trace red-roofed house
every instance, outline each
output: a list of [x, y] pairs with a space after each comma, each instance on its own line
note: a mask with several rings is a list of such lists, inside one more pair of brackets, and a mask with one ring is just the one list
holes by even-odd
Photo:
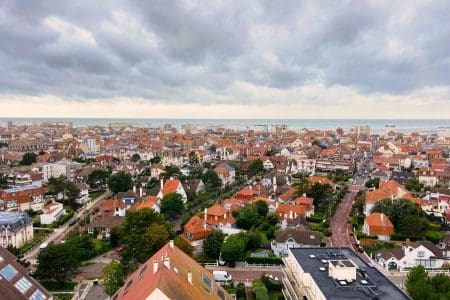
[[308, 217], [314, 214], [314, 208], [315, 210], [314, 203], [313, 205], [314, 200], [313, 198], [307, 197], [304, 195], [300, 197], [299, 197], [294, 200], [294, 204], [297, 205], [303, 205], [305, 208], [305, 215]]
[[195, 215], [184, 225], [184, 233], [183, 237], [189, 241], [190, 242], [205, 239], [209, 231], [213, 228], [207, 224], [204, 219], [201, 218]]
[[104, 199], [101, 204], [101, 215], [104, 216], [116, 216], [125, 217], [126, 213], [126, 206], [124, 202], [120, 200], [106, 199]]
[[215, 204], [209, 208], [205, 209], [206, 219], [207, 224], [208, 224], [218, 229], [223, 228], [235, 228], [236, 226], [236, 219], [232, 216], [231, 212], [222, 205], [217, 203]]
[[163, 183], [163, 181], [161, 178], [161, 189], [157, 196], [161, 199], [166, 195], [172, 193], [176, 193], [182, 196], [182, 200], [185, 204], [187, 200], [187, 195], [185, 191], [181, 182], [177, 179], [170, 178]]
[[390, 236], [394, 233], [394, 227], [386, 215], [382, 213], [375, 212], [367, 216], [364, 221], [363, 229], [363, 233], [370, 235], [377, 235], [379, 240], [390, 240]]
[[149, 196], [144, 200], [139, 202], [135, 202], [130, 208], [130, 210], [136, 210], [144, 208], [151, 208], [155, 210], [156, 212], [160, 213], [160, 198], [156, 196]]

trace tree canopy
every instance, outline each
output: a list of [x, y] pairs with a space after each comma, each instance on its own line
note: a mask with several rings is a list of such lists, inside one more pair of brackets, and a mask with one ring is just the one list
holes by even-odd
[[181, 194], [175, 193], [170, 193], [165, 195], [161, 201], [161, 213], [165, 215], [167, 219], [173, 219], [180, 215], [183, 211], [184, 207]]
[[108, 178], [111, 174], [106, 170], [98, 169], [94, 169], [88, 176], [87, 180], [87, 184], [92, 188], [96, 188], [101, 187], [107, 183]]
[[260, 159], [251, 160], [248, 166], [247, 172], [250, 176], [259, 175], [265, 172], [263, 161]]
[[23, 154], [20, 164], [23, 165], [30, 165], [36, 162], [36, 157], [38, 156], [34, 153], [32, 152], [28, 152]]
[[124, 281], [123, 282], [124, 274], [123, 267], [121, 263], [117, 261], [112, 261], [103, 267], [102, 272], [102, 281], [105, 292], [109, 295], [112, 295], [123, 285]]
[[225, 235], [219, 230], [213, 230], [208, 233], [208, 234], [206, 238], [203, 243], [203, 253], [206, 257], [214, 259], [218, 259], [220, 254], [221, 247], [223, 243]]
[[126, 192], [131, 189], [132, 189], [133, 185], [131, 174], [121, 171], [117, 172], [117, 173], [110, 176], [107, 182], [110, 190], [115, 194], [119, 193], [120, 192]]
[[410, 297], [414, 300], [429, 299], [433, 300], [444, 299], [450, 299], [450, 278], [445, 274], [439, 274], [431, 278], [428, 275], [424, 267], [422, 266], [417, 266], [412, 268], [408, 274], [405, 284], [406, 289]]
[[221, 188], [222, 184], [222, 182], [218, 175], [214, 170], [209, 169], [204, 173], [203, 173], [202, 177], [203, 183], [204, 181], [206, 191], [211, 192], [213, 192]]

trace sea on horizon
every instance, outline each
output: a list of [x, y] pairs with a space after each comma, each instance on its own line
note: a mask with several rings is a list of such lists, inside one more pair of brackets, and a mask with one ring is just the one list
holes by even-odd
[[2, 117], [0, 122], [7, 121], [11, 121], [16, 125], [23, 125], [35, 123], [50, 122], [71, 122], [74, 127], [83, 127], [96, 125], [103, 126], [113, 123], [125, 123], [133, 125], [156, 127], [165, 124], [172, 124], [179, 126], [186, 124], [201, 125], [221, 125], [241, 129], [251, 128], [254, 125], [287, 125], [289, 129], [298, 130], [303, 128], [325, 130], [333, 130], [340, 127], [346, 130], [354, 126], [370, 126], [372, 132], [384, 132], [385, 125], [395, 125], [398, 132], [410, 132], [431, 133], [436, 132], [439, 127], [450, 127], [450, 119], [352, 119], [174, 119], [170, 118], [164, 119], [142, 119], [120, 118], [6, 118]]

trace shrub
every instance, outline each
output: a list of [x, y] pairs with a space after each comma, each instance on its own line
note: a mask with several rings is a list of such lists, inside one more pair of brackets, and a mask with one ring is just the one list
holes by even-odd
[[262, 279], [257, 279], [252, 282], [253, 289], [253, 293], [255, 294], [256, 299], [261, 300], [268, 300], [269, 298], [268, 291], [266, 287], [262, 281], [260, 280]]
[[308, 222], [317, 223], [321, 223], [323, 220], [323, 218], [315, 217], [309, 216], [311, 217], [306, 217], [306, 219]]
[[332, 235], [332, 234], [331, 230], [327, 229], [324, 230], [324, 235], [327, 237], [331, 237]]
[[281, 258], [277, 257], [247, 257], [246, 260], [247, 263], [252, 264], [269, 264], [282, 265], [283, 263]]

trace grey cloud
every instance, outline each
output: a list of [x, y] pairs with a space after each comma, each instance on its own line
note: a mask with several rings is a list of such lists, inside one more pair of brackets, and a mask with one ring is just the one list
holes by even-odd
[[[209, 103], [212, 95], [227, 96], [230, 102], [243, 103], [256, 100], [245, 99], [241, 94], [229, 94], [235, 81], [249, 82], [256, 86], [271, 87], [283, 90], [319, 81], [326, 86], [341, 85], [353, 87], [363, 94], [380, 93], [400, 94], [435, 85], [450, 85], [448, 70], [450, 66], [450, 22], [447, 13], [450, 9], [448, 1], [438, 1], [431, 3], [409, 3], [406, 8], [402, 1], [381, 4], [377, 1], [260, 1], [242, 2], [230, 1], [187, 4], [183, 1], [109, 1], [94, 5], [89, 1], [14, 1], [4, 0], [0, 5], [0, 94], [36, 95], [49, 94], [60, 97], [87, 101], [91, 98], [139, 97], [175, 103], [185, 101]], [[64, 41], [64, 36], [45, 25], [45, 20], [50, 17], [57, 18], [89, 33], [95, 41], [95, 45], [86, 45], [75, 39], [68, 43]], [[154, 37], [155, 41], [118, 23], [114, 16], [123, 11], [131, 22]], [[262, 58], [265, 53], [272, 53], [277, 61], [266, 61]], [[111, 26], [119, 26], [120, 32], [110, 30]], [[404, 17], [407, 8], [412, 15]], [[252, 35], [259, 30], [259, 35]]]

